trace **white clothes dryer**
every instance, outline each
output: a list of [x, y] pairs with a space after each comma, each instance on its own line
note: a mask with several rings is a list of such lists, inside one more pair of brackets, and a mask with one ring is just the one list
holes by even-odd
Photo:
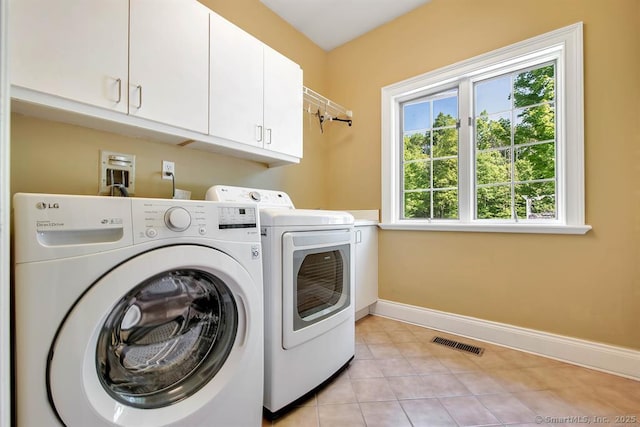
[[240, 203], [253, 201], [258, 203], [262, 235], [265, 294], [265, 369], [264, 400], [265, 414], [270, 418], [275, 418], [330, 380], [349, 364], [355, 353], [354, 284], [354, 217], [349, 213], [337, 211], [295, 209], [288, 195], [284, 192], [214, 185], [206, 194], [206, 199]]
[[14, 198], [15, 240], [15, 318], [16, 426], [21, 427], [65, 426], [72, 427], [124, 426], [134, 427], [261, 426], [263, 393], [263, 300], [259, 219], [255, 204], [194, 201], [35, 194], [16, 194]]

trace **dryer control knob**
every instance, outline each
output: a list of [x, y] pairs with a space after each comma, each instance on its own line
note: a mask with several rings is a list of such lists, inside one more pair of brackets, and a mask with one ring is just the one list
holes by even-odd
[[249, 194], [250, 198], [255, 201], [258, 202], [261, 200], [261, 196], [259, 192], [255, 191], [251, 191]]
[[172, 207], [166, 211], [164, 216], [165, 222], [168, 228], [174, 231], [184, 231], [190, 226], [191, 222], [191, 217], [189, 213], [186, 209], [179, 207]]

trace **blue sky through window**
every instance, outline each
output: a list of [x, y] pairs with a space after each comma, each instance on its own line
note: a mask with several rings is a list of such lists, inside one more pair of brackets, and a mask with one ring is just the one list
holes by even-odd
[[475, 109], [474, 114], [477, 118], [484, 110], [490, 115], [494, 113], [502, 112], [511, 110], [511, 75], [475, 83]]
[[406, 105], [404, 107], [404, 132], [409, 132], [428, 128], [430, 120], [430, 112], [431, 106], [430, 102], [427, 101], [418, 103]]
[[[426, 100], [422, 102], [414, 103], [403, 106], [404, 127], [403, 128], [404, 132], [411, 132], [424, 129], [428, 129], [433, 126], [433, 122], [440, 113], [453, 117], [457, 119], [458, 115], [458, 102], [457, 95], [445, 98], [440, 98], [433, 100]], [[433, 107], [433, 116], [431, 114]]]

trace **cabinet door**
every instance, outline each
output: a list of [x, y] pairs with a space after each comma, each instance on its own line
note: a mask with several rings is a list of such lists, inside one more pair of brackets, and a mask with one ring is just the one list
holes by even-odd
[[167, 124], [207, 134], [208, 130], [209, 26], [209, 10], [195, 0], [130, 0], [129, 114]]
[[128, 26], [128, 0], [60, 0], [52, 1], [30, 0], [11, 0], [9, 7], [10, 32], [9, 36], [10, 52], [10, 75], [12, 84], [18, 86], [95, 106], [127, 112]]
[[298, 65], [269, 47], [265, 46], [264, 55], [265, 66], [264, 81], [265, 88], [264, 93], [264, 106], [265, 148], [282, 153], [287, 154], [301, 158], [303, 154], [302, 117], [302, 86], [303, 82], [302, 71]]
[[218, 15], [211, 14], [210, 97], [210, 134], [229, 140], [262, 147], [263, 143], [263, 44], [258, 40]]
[[355, 278], [356, 282], [355, 289], [355, 310], [358, 311], [367, 307], [377, 301], [378, 297], [378, 251], [377, 226], [373, 225], [367, 226], [359, 226], [355, 227], [356, 233], [356, 242]]

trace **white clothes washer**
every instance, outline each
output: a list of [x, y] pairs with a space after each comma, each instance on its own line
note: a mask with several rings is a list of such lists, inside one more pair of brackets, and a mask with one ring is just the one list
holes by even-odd
[[354, 218], [350, 213], [335, 211], [296, 209], [287, 194], [283, 192], [224, 186], [214, 186], [207, 191], [206, 199], [240, 203], [251, 201], [257, 202], [260, 214], [263, 254], [265, 294], [265, 367], [264, 401], [265, 413], [269, 418], [275, 418], [330, 380], [349, 364], [355, 353], [354, 284]]
[[124, 426], [129, 427], [186, 426], [261, 426], [263, 393], [263, 304], [261, 246], [256, 204], [174, 200], [34, 194], [14, 195], [15, 240], [15, 277], [14, 290], [15, 318], [16, 426], [21, 427], [65, 426], [72, 427]]

